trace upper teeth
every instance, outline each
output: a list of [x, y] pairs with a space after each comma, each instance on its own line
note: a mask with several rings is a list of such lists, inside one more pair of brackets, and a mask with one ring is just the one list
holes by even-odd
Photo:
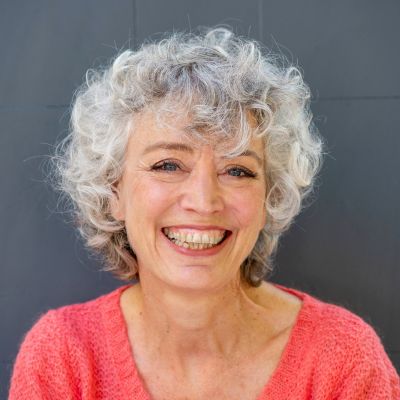
[[187, 231], [179, 230], [168, 228], [164, 228], [163, 230], [166, 235], [171, 239], [175, 239], [181, 242], [192, 243], [217, 244], [222, 241], [223, 237], [224, 237], [225, 231], [218, 230], [200, 231], [194, 232], [193, 230]]

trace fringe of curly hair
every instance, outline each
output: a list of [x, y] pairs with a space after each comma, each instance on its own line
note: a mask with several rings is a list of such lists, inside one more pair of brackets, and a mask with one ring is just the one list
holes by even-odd
[[[311, 193], [316, 175], [321, 165], [322, 141], [313, 123], [310, 108], [310, 92], [298, 68], [289, 64], [283, 57], [266, 52], [256, 41], [236, 36], [226, 28], [214, 28], [199, 34], [174, 33], [157, 42], [144, 43], [137, 51], [127, 50], [118, 55], [105, 69], [87, 71], [85, 83], [78, 89], [73, 102], [69, 134], [57, 147], [53, 160], [57, 188], [67, 196], [79, 230], [87, 246], [104, 257], [107, 270], [111, 271], [121, 279], [130, 280], [138, 276], [136, 257], [129, 244], [124, 224], [111, 217], [110, 202], [113, 195], [112, 186], [122, 175], [125, 152], [135, 114], [150, 106], [162, 107], [164, 115], [176, 112], [178, 100], [190, 112], [191, 134], [196, 140], [207, 140], [211, 137], [222, 143], [235, 143], [234, 147], [226, 150], [233, 156], [244, 150], [253, 135], [263, 137], [265, 145], [265, 173], [269, 184], [265, 202], [267, 222], [252, 251], [241, 266], [241, 279], [253, 286], [258, 286], [272, 268], [273, 258], [281, 234], [288, 229], [296, 215], [300, 212], [304, 198]], [[256, 128], [249, 123], [249, 112], [256, 119]], [[200, 132], [208, 132], [203, 137]]]

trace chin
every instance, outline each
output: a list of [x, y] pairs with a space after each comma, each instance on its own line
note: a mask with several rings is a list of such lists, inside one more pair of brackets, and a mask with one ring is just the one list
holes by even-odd
[[215, 274], [211, 274], [209, 270], [210, 266], [199, 266], [194, 265], [190, 266], [185, 266], [180, 268], [180, 271], [169, 275], [168, 278], [167, 284], [179, 290], [185, 290], [209, 292], [213, 292], [223, 288], [231, 284], [236, 278], [232, 276], [230, 277], [216, 277]]

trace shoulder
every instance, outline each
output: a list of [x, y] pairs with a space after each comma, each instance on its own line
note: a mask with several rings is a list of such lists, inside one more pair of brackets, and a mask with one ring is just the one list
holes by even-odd
[[70, 332], [71, 334], [80, 336], [86, 333], [93, 333], [93, 329], [96, 331], [103, 327], [102, 325], [102, 321], [114, 316], [119, 312], [119, 306], [121, 293], [127, 286], [123, 286], [92, 300], [80, 303], [64, 306], [54, 310], [50, 310], [48, 313], [53, 315], [54, 323], [57, 323], [61, 328]]
[[[372, 326], [359, 316], [341, 306], [324, 302], [309, 295], [304, 294], [305, 314], [307, 310], [312, 310], [313, 314], [308, 316], [312, 322], [312, 331], [310, 335], [308, 345], [309, 361], [314, 378], [324, 382], [339, 393], [354, 393], [358, 391], [365, 394], [380, 390], [384, 393], [394, 393], [399, 394], [400, 386], [399, 377], [386, 353], [380, 337]], [[377, 396], [372, 398], [381, 399]]]
[[39, 391], [43, 397], [46, 391], [53, 396], [63, 395], [57, 391], [62, 389], [60, 385], [63, 381], [69, 388], [78, 387], [81, 377], [78, 371], [89, 371], [97, 357], [101, 357], [101, 351], [96, 351], [104, 347], [106, 329], [104, 322], [116, 315], [120, 293], [123, 287], [108, 294], [87, 302], [70, 305], [51, 310], [42, 315], [24, 337], [15, 361], [10, 389], [10, 398], [25, 398], [23, 392], [29, 390]]
[[292, 331], [291, 336], [270, 389], [280, 393], [284, 382], [288, 399], [294, 393], [303, 393], [303, 397], [292, 396], [294, 398], [306, 398], [347, 400], [348, 399], [381, 400], [400, 399], [400, 381], [397, 373], [384, 350], [381, 340], [372, 326], [355, 314], [343, 307], [325, 302], [301, 291], [276, 285], [280, 289], [298, 297], [303, 303]]
[[332, 346], [357, 347], [360, 343], [364, 344], [369, 343], [377, 345], [381, 343], [380, 339], [372, 326], [359, 316], [342, 306], [326, 302], [318, 298], [299, 290], [284, 287], [280, 285], [274, 285], [285, 292], [295, 296], [302, 301], [302, 305], [298, 315], [297, 324], [306, 325], [309, 329], [308, 333], [312, 335], [314, 340], [318, 340], [322, 342], [326, 345], [330, 342]]
[[335, 354], [335, 359], [339, 358], [342, 353], [348, 358], [350, 354], [370, 358], [374, 358], [374, 351], [382, 349], [382, 343], [374, 328], [359, 316], [342, 306], [326, 302], [306, 293], [297, 290], [284, 288], [302, 299], [303, 304], [297, 323], [308, 327], [308, 339], [312, 345], [319, 353]]
[[271, 310], [272, 303], [274, 312], [283, 317], [283, 325], [293, 327], [296, 338], [300, 344], [304, 340], [305, 344], [313, 343], [313, 349], [320, 345], [324, 349], [343, 348], [354, 349], [361, 344], [369, 343], [374, 344], [381, 343], [374, 329], [365, 321], [360, 317], [341, 306], [325, 302], [311, 295], [296, 289], [289, 288], [276, 284], [263, 285], [263, 292], [257, 290], [258, 297], [252, 296], [258, 304], [263, 305], [266, 309]]
[[318, 306], [319, 312], [315, 321], [315, 333], [314, 331], [315, 340], [325, 349], [334, 350], [339, 353], [335, 357], [342, 355], [346, 357], [347, 362], [353, 361], [358, 363], [362, 359], [366, 361], [373, 362], [377, 360], [377, 355], [384, 352], [382, 342], [375, 329], [361, 317], [341, 306], [324, 302], [311, 297], [311, 301]]
[[84, 338], [84, 336], [91, 334], [93, 330], [98, 330], [102, 327], [101, 324], [106, 314], [114, 315], [118, 310], [120, 294], [125, 287], [121, 287], [109, 293], [89, 301], [63, 306], [56, 309], [51, 309], [41, 316], [26, 335], [23, 343], [29, 343], [33, 342], [37, 343], [46, 342], [50, 339], [64, 341], [71, 338], [77, 337]]

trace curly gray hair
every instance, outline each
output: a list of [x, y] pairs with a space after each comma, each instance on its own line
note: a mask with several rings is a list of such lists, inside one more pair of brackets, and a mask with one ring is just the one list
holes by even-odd
[[[172, 113], [178, 101], [190, 112], [190, 119], [194, 129], [190, 132], [199, 140], [233, 141], [236, 145], [229, 150], [231, 155], [239, 154], [248, 144], [253, 133], [264, 138], [265, 148], [265, 171], [268, 187], [265, 203], [268, 222], [261, 232], [252, 251], [241, 266], [242, 279], [253, 286], [258, 286], [272, 268], [272, 259], [280, 237], [300, 211], [303, 198], [311, 192], [314, 180], [321, 164], [322, 142], [312, 122], [312, 115], [309, 108], [310, 92], [297, 68], [288, 64], [283, 57], [264, 52], [257, 42], [236, 36], [226, 28], [214, 28], [200, 34], [174, 33], [155, 43], [144, 43], [138, 51], [125, 51], [117, 56], [109, 67], [99, 71], [89, 70], [86, 75], [86, 81], [76, 93], [72, 109], [70, 133], [58, 146], [54, 159], [57, 178], [57, 188], [69, 196], [79, 229], [88, 247], [104, 256], [107, 270], [114, 272], [119, 278], [130, 280], [137, 276], [136, 257], [129, 245], [123, 222], [117, 221], [111, 216], [110, 203], [113, 196], [113, 185], [121, 176], [128, 139], [132, 132], [131, 126], [136, 114], [150, 106], [164, 107], [165, 112]], [[249, 113], [256, 119], [256, 127], [249, 120]], [[199, 132], [212, 133], [203, 136]]]

